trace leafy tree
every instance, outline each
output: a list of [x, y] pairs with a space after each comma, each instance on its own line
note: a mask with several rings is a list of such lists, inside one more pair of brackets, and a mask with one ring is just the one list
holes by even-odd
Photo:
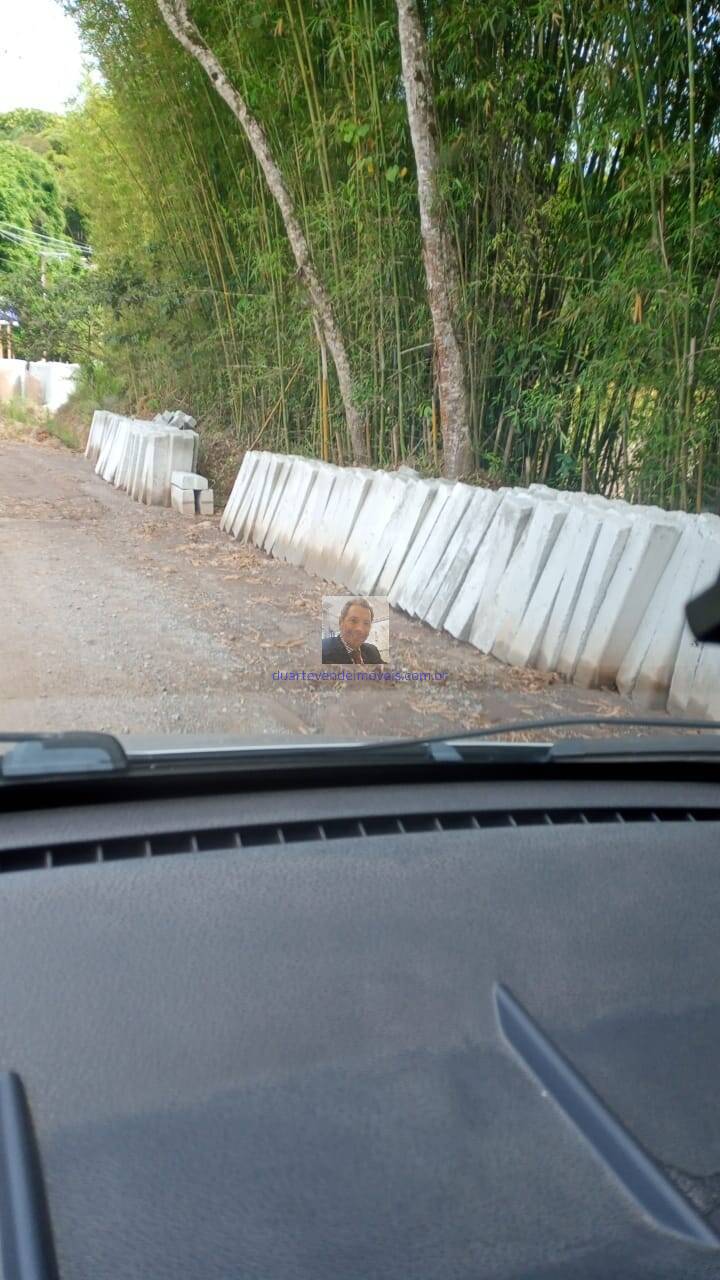
[[[1, 141], [0, 146], [0, 223], [54, 236], [62, 235], [65, 221], [57, 182], [51, 166], [43, 159], [15, 142]], [[6, 271], [15, 264], [29, 263], [37, 258], [33, 251], [0, 235], [0, 272]]]

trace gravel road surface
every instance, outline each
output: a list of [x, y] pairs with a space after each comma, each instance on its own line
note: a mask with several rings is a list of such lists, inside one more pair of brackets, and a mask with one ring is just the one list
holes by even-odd
[[391, 609], [391, 659], [394, 670], [447, 672], [444, 681], [370, 684], [280, 683], [272, 678], [278, 670], [319, 670], [321, 596], [342, 593], [341, 589], [233, 540], [219, 530], [219, 516], [186, 518], [168, 509], [143, 507], [99, 478], [85, 458], [49, 438], [7, 439], [0, 434], [0, 580], [3, 586], [0, 657], [0, 731], [90, 729], [121, 734], [220, 734], [280, 738], [313, 735], [348, 738], [423, 734], [551, 715], [632, 714], [633, 706], [613, 692], [577, 690], [552, 675], [512, 669]]

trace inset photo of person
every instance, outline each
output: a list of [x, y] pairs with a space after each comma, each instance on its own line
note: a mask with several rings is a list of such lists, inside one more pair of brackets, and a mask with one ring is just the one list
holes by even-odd
[[389, 605], [386, 597], [332, 596], [322, 598], [322, 664], [386, 665], [390, 662], [389, 643]]

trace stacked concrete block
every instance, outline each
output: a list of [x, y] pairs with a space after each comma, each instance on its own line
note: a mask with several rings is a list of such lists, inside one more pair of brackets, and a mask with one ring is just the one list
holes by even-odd
[[317, 557], [324, 537], [326, 511], [333, 494], [336, 481], [342, 473], [342, 469], [331, 464], [319, 464], [314, 484], [308, 495], [308, 499], [295, 525], [291, 539], [282, 538], [279, 553], [282, 558], [295, 565], [309, 566], [313, 558]]
[[228, 499], [221, 518], [220, 526], [223, 531], [230, 532], [240, 505], [251, 481], [259, 460], [260, 455], [254, 451], [246, 451], [241, 466]]
[[[252, 451], [246, 454], [222, 518], [223, 529], [356, 594], [389, 595], [392, 604], [509, 663], [558, 671], [584, 685], [616, 683], [643, 705], [662, 706], [686, 714], [720, 713], [720, 658], [694, 644], [683, 619], [685, 600], [720, 573], [720, 521], [711, 516], [693, 517], [585, 494], [559, 492], [544, 486], [494, 492], [442, 480], [424, 480], [408, 467], [391, 474], [359, 468], [340, 468], [314, 460]], [[122, 484], [145, 449], [144, 471], [159, 447], [156, 434], [188, 435], [172, 424], [152, 428], [149, 441], [133, 424], [122, 429], [104, 420], [93, 427], [87, 456], [97, 449], [108, 475], [116, 468], [116, 483]], [[190, 476], [186, 488], [173, 483], [173, 504], [189, 512]], [[210, 491], [191, 487], [196, 505]], [[121, 439], [125, 434], [132, 443], [129, 454]]]
[[435, 480], [414, 479], [408, 478], [401, 467], [399, 474], [406, 483], [401, 502], [397, 506], [388, 524], [384, 540], [388, 550], [374, 582], [368, 581], [367, 594], [386, 595], [400, 574], [407, 559], [413, 555], [426, 521], [433, 507], [440, 482]]
[[[557, 619], [561, 628], [578, 590], [578, 580], [582, 579], [600, 529], [600, 520], [595, 512], [587, 510], [583, 504], [556, 504], [547, 504], [550, 511], [565, 505], [566, 515], [551, 544], [544, 565], [539, 573], [534, 587], [521, 611], [519, 595], [512, 628], [508, 627], [506, 618], [503, 631], [499, 632], [492, 650], [496, 656], [515, 666], [537, 666], [540, 658], [541, 647], [551, 620]], [[554, 647], [557, 643], [557, 633], [549, 639]], [[532, 538], [532, 520], [528, 530], [528, 539]]]
[[458, 483], [450, 486], [446, 500], [422, 544], [422, 550], [409, 571], [400, 575], [397, 586], [393, 587], [396, 605], [412, 616], [421, 616], [424, 609], [428, 607], [438, 582], [437, 572], [439, 564], [446, 550], [470, 504], [474, 491], [469, 485]]
[[438, 564], [432, 581], [418, 610], [418, 616], [435, 628], [442, 627], [459, 592], [476, 554], [488, 530], [505, 492], [477, 489], [473, 496]]
[[286, 487], [291, 476], [296, 459], [292, 457], [279, 456], [274, 482], [269, 489], [263, 509], [256, 522], [251, 537], [252, 542], [259, 548], [263, 547], [270, 527], [279, 507], [282, 507]]
[[147, 505], [158, 505], [169, 506], [171, 497], [171, 476], [174, 471], [194, 471], [194, 466], [196, 433], [189, 430], [180, 431], [172, 427], [151, 433], [145, 449], [138, 498]]
[[200, 437], [188, 425], [194, 420], [183, 414], [181, 426], [169, 424], [165, 418], [147, 422], [101, 411], [94, 414], [85, 452], [86, 457], [95, 464], [96, 473], [116, 487], [124, 489], [136, 500], [155, 505], [171, 505], [171, 475], [174, 470], [195, 472]]
[[585, 688], [613, 684], [619, 669], [652, 598], [660, 578], [680, 537], [680, 529], [678, 523], [644, 516], [634, 518], [626, 544], [596, 614], [573, 674], [575, 682]]
[[206, 478], [196, 473], [191, 472], [173, 471], [171, 478], [171, 504], [173, 508], [185, 515], [201, 514], [206, 515], [212, 515], [214, 510], [213, 493]]
[[469, 640], [475, 644], [477, 639], [484, 640], [485, 611], [495, 597], [498, 586], [536, 504], [528, 496], [509, 493], [504, 494], [495, 511], [487, 532], [477, 550], [443, 625], [445, 630], [460, 640]]
[[416, 527], [415, 535], [407, 547], [394, 580], [388, 585], [387, 596], [393, 606], [399, 606], [400, 599], [404, 597], [409, 584], [414, 577], [416, 568], [449, 500], [454, 484], [445, 480], [434, 481], [432, 496], [423, 519]]
[[[348, 468], [340, 470], [328, 499], [323, 518], [323, 525], [312, 547], [308, 547], [303, 563], [306, 569], [329, 582], [342, 582], [341, 571], [343, 552], [357, 520], [362, 518], [362, 507], [374, 474], [367, 468]], [[372, 531], [368, 528], [368, 536], [372, 536]]]
[[494, 598], [485, 598], [486, 605], [471, 632], [471, 642], [484, 652], [491, 653], [507, 663], [509, 651], [516, 638], [520, 641], [519, 633], [525, 611], [529, 605], [539, 579], [568, 514], [567, 504], [555, 502], [538, 502], [533, 510], [506, 571], [498, 583]]
[[[616, 681], [619, 690], [645, 708], [662, 708], [666, 704], [685, 623], [685, 606], [689, 598], [688, 584], [695, 581], [709, 548], [713, 552], [713, 537], [717, 532], [706, 516], [688, 518], [618, 671]], [[715, 535], [714, 546], [719, 545]]]
[[[603, 518], [595, 507], [582, 503], [578, 510], [570, 512], [536, 589], [537, 600], [528, 619], [528, 625], [532, 632], [530, 656], [539, 670], [552, 671], [557, 669], [573, 618], [580, 617], [576, 607], [603, 525]], [[536, 611], [553, 591], [556, 581], [557, 590], [543, 630], [542, 621]], [[513, 656], [519, 655], [519, 643], [513, 645]]]
[[299, 458], [295, 460], [282, 497], [282, 501], [278, 503], [274, 517], [268, 527], [264, 543], [264, 550], [278, 559], [286, 559], [290, 548], [297, 539], [297, 528], [303, 514], [310, 504], [312, 490], [320, 471], [322, 464], [314, 460]]

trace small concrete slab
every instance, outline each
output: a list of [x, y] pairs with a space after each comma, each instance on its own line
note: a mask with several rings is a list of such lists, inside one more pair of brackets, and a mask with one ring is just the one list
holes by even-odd
[[171, 504], [172, 508], [181, 514], [187, 516], [194, 516], [196, 512], [195, 497], [193, 492], [182, 489], [173, 485], [171, 488]]
[[679, 525], [675, 522], [657, 520], [650, 516], [640, 515], [635, 517], [624, 549], [589, 630], [574, 672], [574, 681], [582, 687], [597, 687], [614, 683], [616, 676], [680, 535]]
[[[197, 491], [193, 491], [194, 495], [196, 511], [204, 515], [214, 515], [214, 490], [209, 488], [208, 489]], [[184, 489], [183, 492], [189, 492]]]
[[507, 492], [498, 503], [486, 533], [476, 552], [444, 623], [444, 629], [460, 640], [470, 640], [472, 629], [480, 627], [483, 610], [494, 598], [497, 586], [527, 523], [537, 504], [526, 495]]
[[207, 490], [210, 486], [207, 478], [193, 472], [173, 471], [171, 478], [172, 485], [185, 490]]

